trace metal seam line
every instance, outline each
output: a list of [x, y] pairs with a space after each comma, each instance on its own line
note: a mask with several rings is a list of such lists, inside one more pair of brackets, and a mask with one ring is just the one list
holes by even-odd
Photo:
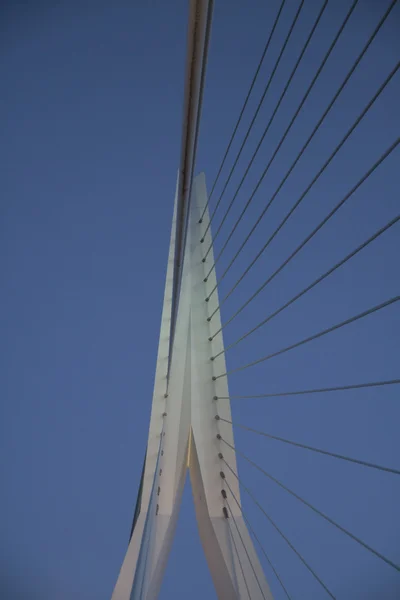
[[400, 296], [395, 296], [384, 302], [345, 320], [304, 339], [280, 350], [242, 366], [236, 368], [214, 377], [213, 380], [215, 380], [226, 375], [240, 371], [266, 361], [276, 356], [280, 355], [325, 335], [372, 314], [397, 302], [400, 300]]
[[[400, 566], [399, 566], [367, 544], [314, 506], [282, 483], [276, 478], [270, 474], [245, 455], [245, 454], [239, 451], [227, 442], [221, 438], [224, 442], [253, 466], [261, 472], [267, 477], [298, 500], [311, 509], [316, 513], [349, 537], [386, 563], [398, 571], [400, 571]], [[233, 473], [233, 471], [224, 458], [224, 462]]]
[[[214, 336], [219, 333], [240, 314], [245, 307], [269, 284], [300, 251], [315, 235], [338, 211], [351, 197], [374, 172], [382, 163], [396, 148], [400, 142], [400, 136], [380, 157], [351, 189], [334, 207], [328, 214], [295, 249], [289, 256], [256, 291], [226, 322], [222, 324], [219, 330], [212, 334]], [[222, 303], [219, 306], [209, 318], [211, 318], [219, 310]]]
[[[283, 0], [282, 2], [269, 36], [264, 48], [263, 52], [254, 75], [248, 92], [238, 118], [220, 166], [212, 187], [208, 200], [201, 216], [200, 221], [204, 218], [205, 213], [208, 207], [216, 185], [218, 181], [226, 159], [237, 131], [245, 110], [252, 91], [259, 74], [262, 65], [271, 41], [275, 29], [286, 0]], [[214, 214], [218, 207], [218, 203], [214, 210]]]
[[327, 451], [311, 446], [303, 444], [264, 432], [255, 429], [236, 422], [235, 422], [219, 417], [218, 420], [231, 424], [253, 433], [291, 445], [335, 458], [358, 464], [370, 468], [398, 475], [400, 475], [400, 470], [394, 469], [376, 464], [357, 459], [343, 455]]
[[349, 254], [348, 254], [322, 275], [315, 280], [278, 309], [276, 310], [254, 327], [228, 346], [224, 348], [224, 350], [215, 355], [214, 358], [224, 353], [238, 344], [271, 320], [321, 282], [333, 273], [370, 244], [400, 220], [400, 214], [399, 214], [383, 227], [381, 228]]
[[[393, 1], [356, 60], [353, 64], [339, 88], [309, 137], [298, 154], [294, 161], [265, 207], [258, 220], [249, 233], [239, 250], [229, 264], [222, 275], [218, 283], [224, 278], [244, 246], [260, 220], [262, 219], [301, 157], [341, 93], [377, 34], [397, 0]], [[258, 188], [261, 183], [294, 122], [328, 58], [356, 4], [355, 2], [351, 8], [343, 24], [317, 72], [285, 132], [282, 137], [262, 176], [230, 233], [220, 253], [222, 253], [247, 209]], [[212, 293], [216, 290], [212, 290]]]
[[[225, 221], [247, 176], [264, 140], [275, 117], [297, 70], [313, 36], [325, 10], [329, 0], [325, 0], [318, 14], [310, 32], [302, 49], [294, 66], [272, 114], [266, 126], [254, 152], [250, 160], [243, 176], [231, 200], [221, 223], [221, 228]], [[204, 258], [207, 258], [212, 246], [211, 244], [206, 252]], [[218, 259], [217, 257], [210, 272], [212, 271]]]
[[[255, 498], [253, 494], [242, 482], [238, 477], [239, 484], [246, 492], [276, 530], [286, 542], [289, 546], [295, 553], [309, 571], [325, 590], [332, 599], [335, 600], [337, 599], [318, 576], [312, 568], [305, 560], [302, 556], [276, 524], [272, 518], [263, 508]], [[228, 482], [225, 480], [228, 488], [237, 505], [241, 508], [239, 503], [235, 495]]]
[[[301, 0], [300, 4], [298, 8], [278, 57], [271, 75], [265, 88], [247, 132], [228, 176], [221, 194], [220, 199], [223, 196], [232, 176], [251, 131], [256, 120], [269, 88], [279, 65], [280, 61], [288, 43], [302, 8], [304, 4], [305, 0]], [[225, 216], [213, 236], [214, 242], [219, 234], [225, 220]], [[208, 229], [211, 223], [211, 219], [202, 238], [204, 242], [204, 236]], [[208, 248], [205, 258], [208, 254], [211, 248]]]
[[333, 387], [320, 388], [296, 391], [263, 394], [259, 395], [251, 395], [241, 396], [237, 395], [225, 396], [216, 396], [214, 400], [225, 399], [249, 399], [262, 398], [277, 397], [312, 394], [327, 392], [351, 390], [352, 389], [358, 389], [370, 387], [377, 387], [389, 385], [400, 384], [400, 379], [395, 379], [393, 380], [389, 380], [383, 381], [349, 385]]

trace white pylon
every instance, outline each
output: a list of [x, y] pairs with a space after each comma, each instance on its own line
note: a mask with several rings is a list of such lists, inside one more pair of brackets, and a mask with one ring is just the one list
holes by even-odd
[[[141, 486], [130, 543], [111, 600], [152, 600], [157, 598], [173, 540], [186, 474], [189, 469], [200, 537], [219, 600], [235, 600], [249, 598], [253, 600], [272, 600], [272, 596], [241, 512], [236, 462], [235, 451], [217, 439], [218, 433], [234, 448], [232, 425], [215, 419], [216, 415], [231, 421], [230, 403], [228, 399], [214, 400], [215, 397], [229, 398], [227, 378], [212, 379], [214, 375], [226, 371], [224, 353], [211, 362], [210, 358], [223, 351], [223, 335], [217, 335], [210, 343], [209, 339], [220, 326], [219, 311], [209, 323], [208, 318], [218, 306], [218, 290], [213, 293], [207, 303], [205, 299], [216, 284], [215, 270], [204, 280], [214, 260], [212, 248], [203, 263], [203, 256], [212, 243], [210, 227], [204, 237], [204, 243], [199, 243], [209, 223], [208, 210], [199, 224], [206, 204], [205, 176], [201, 174], [194, 179], [191, 195], [176, 323], [173, 342], [170, 346], [170, 330], [175, 249], [176, 199], [169, 252], [153, 400], [147, 450]], [[231, 489], [239, 504], [234, 501]], [[226, 466], [221, 454], [233, 473]]]

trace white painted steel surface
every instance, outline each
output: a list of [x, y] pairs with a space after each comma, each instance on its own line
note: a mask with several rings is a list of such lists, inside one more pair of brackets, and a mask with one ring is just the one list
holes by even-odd
[[[201, 260], [212, 241], [210, 228], [202, 245], [200, 239], [208, 224], [208, 210], [199, 225], [199, 220], [206, 203], [205, 177], [202, 173], [193, 182], [176, 325], [168, 380], [167, 373], [175, 244], [176, 201], [169, 254], [153, 400], [144, 476], [141, 509], [111, 600], [152, 600], [157, 598], [173, 539], [187, 470], [189, 468], [200, 537], [219, 600], [229, 600], [251, 598], [255, 600], [273, 600], [241, 512], [220, 476], [221, 470], [239, 502], [240, 494], [236, 477], [227, 469], [217, 454], [221, 453], [236, 473], [236, 453], [217, 439], [217, 433], [234, 446], [232, 425], [214, 419], [217, 413], [222, 417], [231, 421], [229, 400], [213, 401], [214, 396], [229, 396], [227, 378], [212, 381], [213, 374], [226, 371], [224, 354], [213, 361], [209, 358], [223, 350], [223, 335], [218, 335], [211, 343], [208, 339], [211, 334], [208, 317], [218, 305], [218, 294], [214, 293], [208, 303], [204, 300], [216, 283], [215, 271], [204, 281], [206, 273], [213, 261], [213, 251], [210, 252], [205, 263]], [[224, 515], [225, 500], [220, 492], [225, 487], [234, 520]], [[220, 319], [218, 311], [212, 321], [213, 332], [220, 327]]]

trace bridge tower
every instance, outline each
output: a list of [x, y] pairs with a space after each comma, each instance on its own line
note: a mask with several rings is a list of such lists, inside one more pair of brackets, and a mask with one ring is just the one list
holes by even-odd
[[[212, 2], [208, 0], [192, 0], [190, 5], [181, 162], [178, 178], [168, 260], [148, 443], [129, 546], [111, 600], [148, 600], [157, 598], [173, 539], [186, 475], [189, 470], [200, 537], [218, 597], [225, 600], [231, 600], [250, 597], [255, 600], [271, 600], [272, 596], [260, 564], [241, 511], [232, 425], [220, 419], [231, 420], [229, 400], [218, 401], [218, 396], [228, 397], [228, 383], [226, 378], [214, 380], [215, 373], [226, 371], [222, 334], [211, 341], [209, 316], [218, 306], [218, 293], [205, 300], [216, 284], [215, 270], [207, 277], [209, 266], [214, 263], [212, 250], [205, 256], [205, 252], [212, 244], [204, 173], [193, 179], [193, 174], [212, 15]], [[218, 313], [213, 319], [213, 329], [220, 326]], [[222, 448], [219, 436], [231, 444]], [[223, 458], [230, 464], [232, 471], [227, 470]]]

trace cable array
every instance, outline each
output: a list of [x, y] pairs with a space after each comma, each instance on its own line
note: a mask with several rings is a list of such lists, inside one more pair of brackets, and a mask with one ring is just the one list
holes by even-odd
[[[245, 172], [230, 202], [222, 220], [215, 234], [214, 240], [217, 237], [224, 224], [241, 188], [260, 149], [282, 102], [298, 68], [309, 45], [327, 5], [329, 0], [325, 0], [310, 32], [299, 56], [269, 120], [245, 171]], [[247, 135], [231, 170], [229, 176], [219, 200], [220, 201], [233, 173], [248, 137]], [[301, 10], [303, 1], [299, 7], [286, 41], [288, 41]], [[249, 134], [257, 116], [261, 103], [255, 113], [255, 117], [248, 131]], [[271, 76], [261, 102], [263, 102], [270, 83], [273, 80]], [[286, 46], [286, 42], [277, 61], [277, 66]], [[204, 260], [207, 258], [212, 246], [209, 247], [204, 256]], [[207, 232], [211, 224], [212, 218], [211, 218], [206, 231]], [[276, 73], [274, 69], [273, 75]]]
[[228, 423], [231, 425], [235, 425], [247, 431], [294, 446], [302, 448], [310, 451], [357, 464], [370, 468], [398, 475], [400, 475], [400, 470], [372, 463], [344, 455], [332, 452], [290, 440], [261, 431], [244, 425], [239, 423], [234, 423], [217, 415], [216, 419], [220, 421]]
[[[218, 284], [220, 283], [232, 266], [263, 218], [312, 140], [351, 78], [394, 6], [397, 0], [393, 0], [350, 69], [330, 102], [317, 123], [289, 169], [266, 205], [261, 214], [219, 279]], [[293, 125], [328, 59], [342, 32], [351, 14], [355, 7], [356, 3], [353, 3], [340, 29], [305, 94], [268, 163], [251, 195], [241, 213], [228, 237], [229, 241], [243, 217], [266, 175], [268, 171]], [[311, 182], [310, 189], [331, 161], [345, 141], [351, 134], [353, 130], [381, 93], [382, 89], [380, 88], [377, 93], [364, 110], [353, 126], [347, 133], [345, 138], [330, 157], [321, 171], [317, 175], [315, 181]], [[220, 252], [211, 270], [215, 267], [215, 264], [222, 254], [226, 247], [228, 239]], [[382, 87], [384, 88], [393, 76], [395, 72], [391, 72]], [[215, 292], [216, 286], [210, 293], [210, 295]], [[397, 71], [399, 65], [397, 64], [394, 71]]]
[[[396, 296], [382, 303], [351, 317], [317, 333], [312, 335], [286, 347], [249, 363], [213, 377], [214, 381], [229, 374], [237, 372], [254, 366], [260, 363], [292, 350], [341, 328], [363, 318], [397, 302], [400, 300], [400, 296]], [[213, 356], [210, 360], [214, 360]]]
[[[242, 119], [255, 84], [258, 78], [262, 66], [268, 50], [277, 25], [284, 7], [286, 0], [282, 0], [280, 7], [277, 14], [260, 59], [253, 77], [244, 102], [229, 141], [219, 168], [218, 172], [211, 189], [209, 197], [200, 219], [200, 223], [201, 223], [207, 210], [214, 191], [217, 184], [226, 160]], [[222, 195], [221, 195], [211, 216], [210, 223], [213, 219], [222, 199]]]
[[[289, 256], [256, 291], [234, 314], [218, 331], [213, 334], [214, 336], [235, 319], [258, 295], [292, 260], [343, 206], [373, 173], [397, 147], [400, 142], [400, 136], [393, 143], [358, 181], [351, 189], [335, 206], [328, 214], [295, 249]], [[224, 301], [222, 301], [209, 317], [210, 321]], [[234, 290], [230, 290], [229, 294]]]
[[[325, 170], [364, 117], [388, 84], [396, 73], [400, 67], [400, 60], [362, 112], [323, 165], [314, 177], [310, 183], [272, 234], [236, 282], [229, 292], [224, 298], [222, 302], [225, 302], [236, 288], [241, 282], [261, 256], [301, 203]], [[394, 144], [384, 156], [385, 159], [398, 144], [400, 140], [396, 140]]]
[[[254, 125], [257, 119], [260, 110], [262, 106], [280, 63], [297, 21], [304, 4], [304, 0], [301, 0], [283, 44], [273, 69], [257, 107], [240, 148], [229, 174], [217, 204], [217, 207], [221, 201], [242, 153]], [[225, 220], [227, 215], [226, 214], [214, 235], [214, 240], [217, 238]], [[204, 242], [204, 236], [207, 232], [211, 224], [211, 221], [215, 213], [214, 212], [200, 242]], [[210, 247], [206, 254], [205, 259], [210, 249]]]
[[[387, 231], [400, 220], [400, 215], [399, 215], [392, 219], [383, 227], [376, 232], [354, 250], [339, 261], [310, 284], [304, 288], [278, 309], [265, 318], [258, 324], [224, 349], [225, 352], [230, 349], [236, 346], [242, 341], [269, 322], [319, 284], [345, 264], [374, 241]], [[219, 352], [214, 358], [222, 354], [223, 352]]]
[[[287, 537], [278, 526], [272, 518], [259, 503], [255, 498], [252, 492], [247, 488], [241, 480], [240, 482], [242, 487], [253, 501], [258, 507], [274, 528], [289, 546], [302, 562], [317, 581], [329, 595], [329, 596], [335, 600], [335, 597], [326, 585], [322, 580], [315, 572], [299, 551], [297, 550]], [[226, 480], [226, 484], [230, 492], [238, 507], [241, 509], [240, 505], [231, 487]]]
[[[335, 460], [339, 465], [345, 463], [369, 472], [379, 472], [391, 476], [400, 475], [400, 468], [383, 464], [379, 461], [373, 462], [357, 457], [357, 452], [348, 453], [327, 449], [298, 441], [301, 437], [292, 439], [278, 435], [259, 424], [255, 426], [247, 425], [226, 412], [229, 401], [268, 399], [269, 410], [274, 407], [274, 402], [287, 397], [296, 397], [299, 402], [303, 402], [303, 398], [312, 395], [320, 398], [322, 402], [334, 401], [335, 394], [346, 393], [346, 401], [351, 402], [354, 393], [374, 389], [378, 392], [384, 388], [389, 390], [400, 384], [398, 376], [387, 377], [386, 373], [373, 379], [360, 377], [358, 381], [356, 377], [348, 383], [332, 385], [324, 385], [320, 383], [299, 389], [294, 386], [283, 386], [276, 391], [265, 386], [263, 393], [253, 393], [250, 389], [244, 393], [218, 393], [219, 380], [225, 380], [232, 375], [241, 372], [245, 372], [274, 358], [286, 356], [291, 356], [291, 352], [322, 338], [332, 340], [330, 334], [341, 331], [357, 322], [363, 323], [363, 327], [367, 327], [371, 319], [366, 318], [375, 315], [374, 320], [385, 311], [386, 319], [392, 318], [394, 309], [399, 307], [400, 294], [395, 292], [386, 294], [382, 293], [380, 303], [368, 306], [368, 301], [363, 309], [347, 317], [297, 340], [252, 360], [241, 360], [242, 364], [225, 366], [225, 358], [228, 351], [239, 346], [245, 340], [256, 340], [252, 336], [274, 320], [279, 316], [284, 317], [288, 309], [292, 309], [300, 299], [313, 298], [311, 292], [332, 278], [343, 268], [357, 270], [361, 260], [367, 261], [369, 257], [377, 255], [382, 242], [378, 245], [378, 240], [393, 239], [394, 231], [398, 232], [400, 213], [385, 216], [366, 237], [361, 236], [356, 243], [350, 245], [350, 249], [340, 254], [336, 260], [296, 289], [285, 299], [284, 294], [275, 309], [266, 311], [251, 327], [247, 326], [241, 335], [234, 336], [227, 346], [223, 345], [222, 336], [226, 327], [236, 321], [243, 312], [305, 248], [313, 249], [310, 243], [325, 227], [329, 223], [337, 223], [338, 219], [332, 220], [344, 206], [348, 205], [357, 192], [364, 191], [363, 202], [369, 200], [378, 210], [381, 199], [375, 195], [368, 199], [367, 181], [376, 182], [378, 175], [383, 171], [382, 166], [389, 157], [394, 157], [400, 142], [399, 127], [393, 123], [393, 137], [385, 142], [387, 147], [377, 151], [378, 157], [371, 152], [369, 162], [353, 184], [350, 177], [349, 189], [341, 193], [340, 197], [335, 199], [332, 206], [327, 208], [325, 216], [319, 218], [316, 224], [306, 228], [293, 248], [283, 255], [277, 265], [273, 266], [270, 273], [262, 274], [260, 282], [255, 284], [253, 290], [245, 289], [238, 306], [229, 317], [224, 319], [221, 310], [227, 301], [244, 281], [250, 272], [278, 236], [282, 239], [282, 232], [289, 220], [294, 221], [298, 213], [297, 209], [306, 202], [312, 190], [323, 181], [322, 175], [333, 172], [338, 163], [335, 159], [348, 145], [350, 138], [355, 139], [355, 133], [368, 125], [371, 113], [375, 115], [379, 111], [384, 111], [389, 92], [395, 94], [398, 89], [398, 73], [400, 66], [400, 60], [395, 61], [393, 65], [386, 69], [381, 69], [382, 76], [367, 98], [362, 100], [363, 105], [334, 146], [328, 150], [315, 171], [311, 173], [308, 183], [295, 197], [277, 224], [272, 227], [270, 232], [263, 231], [260, 247], [247, 263], [245, 261], [240, 273], [233, 273], [233, 268], [245, 249], [250, 249], [250, 244], [255, 238], [255, 232], [260, 229], [271, 206], [282, 193], [291, 176], [318, 134], [322, 134], [322, 127], [328, 120], [344, 91], [349, 88], [361, 70], [361, 65], [365, 68], [368, 60], [373, 61], [373, 45], [375, 40], [382, 39], [384, 26], [389, 20], [397, 3], [396, 0], [388, 0], [387, 5], [382, 8], [382, 14], [371, 27], [361, 48], [352, 60], [350, 66], [346, 68], [336, 88], [314, 123], [291, 162], [283, 170], [283, 174], [263, 205], [261, 211], [235, 248], [232, 243], [239, 231], [239, 227], [261, 186], [271, 172], [282, 147], [289, 142], [289, 137], [306, 104], [314, 97], [318, 82], [333, 60], [332, 56], [348, 34], [351, 27], [356, 27], [361, 9], [358, 0], [350, 1], [336, 29], [333, 38], [319, 60], [316, 69], [298, 103], [294, 108], [282, 130], [274, 147], [270, 147], [266, 163], [250, 194], [238, 209], [238, 214], [212, 260], [214, 241], [219, 238], [235, 204], [238, 204], [241, 191], [254, 167], [256, 159], [260, 154], [261, 148], [265, 145], [273, 125], [283, 113], [284, 99], [290, 95], [294, 86], [296, 74], [306, 62], [305, 58], [312, 50], [316, 34], [324, 25], [324, 17], [330, 4], [328, 0], [321, 1], [307, 25], [301, 25], [307, 29], [303, 42], [291, 64], [287, 78], [284, 82], [279, 81], [279, 89], [276, 93], [276, 100], [264, 124], [259, 124], [260, 110], [278, 80], [277, 74], [280, 74], [280, 65], [286, 57], [293, 33], [300, 24], [300, 17], [305, 5], [304, 1], [300, 0], [287, 25], [277, 58], [266, 80], [263, 92], [253, 113], [238, 150], [229, 167], [211, 215], [204, 227], [202, 226], [208, 205], [200, 217], [200, 243], [204, 243], [206, 235], [216, 220], [216, 216], [221, 208], [234, 174], [240, 170], [238, 182], [225, 205], [224, 211], [220, 216], [212, 241], [202, 250], [202, 263], [212, 262], [204, 266], [204, 283], [207, 284], [209, 279], [220, 260], [231, 246], [232, 253], [219, 276], [215, 275], [215, 282], [206, 286], [207, 292], [205, 300], [210, 308], [207, 315], [209, 326], [210, 359], [213, 371], [212, 380], [214, 386], [215, 418], [218, 430], [217, 439], [221, 445], [221, 451], [225, 446], [227, 457], [222, 452], [218, 453], [222, 468], [226, 469], [228, 480], [223, 473], [223, 499], [233, 548], [241, 570], [248, 597], [250, 597], [250, 588], [244, 577], [252, 575], [256, 579], [263, 598], [264, 594], [239, 527], [237, 514], [240, 514], [280, 585], [282, 593], [290, 600], [290, 595], [271, 559], [272, 547], [266, 548], [262, 541], [258, 530], [252, 524], [248, 514], [243, 510], [240, 498], [232, 487], [231, 475], [235, 478], [238, 485], [252, 501], [269, 523], [287, 544], [328, 596], [335, 598], [333, 591], [278, 525], [264, 505], [249, 488], [238, 474], [235, 461], [228, 460], [236, 455], [242, 459], [249, 469], [260, 473], [274, 485], [329, 524], [347, 538], [399, 573], [400, 567], [387, 554], [378, 550], [378, 544], [369, 544], [366, 536], [353, 533], [352, 528], [348, 528], [341, 524], [341, 519], [332, 518], [304, 495], [298, 493], [295, 486], [287, 484], [284, 477], [276, 476], [234, 443], [234, 431], [238, 429], [277, 443], [278, 449], [280, 444], [326, 458]], [[256, 81], [260, 76], [262, 67], [267, 58], [272, 39], [277, 36], [279, 22], [284, 19], [284, 0], [280, 5], [246, 97], [238, 118], [233, 129], [211, 190], [210, 199], [214, 196], [227, 164], [234, 140], [238, 134], [239, 128], [244, 119], [250, 96], [253, 92]], [[256, 123], [260, 126], [260, 133], [247, 163], [241, 169], [240, 161], [244, 148], [249, 144], [251, 132], [255, 129]], [[228, 274], [234, 275], [234, 281], [219, 301], [217, 297], [210, 303], [211, 298], [217, 295], [221, 284]], [[396, 197], [397, 190], [387, 187], [386, 192], [388, 199]], [[250, 405], [242, 405], [247, 414], [251, 415]], [[356, 219], [352, 225], [353, 234], [357, 230], [358, 224]], [[257, 345], [264, 344], [260, 335], [257, 339]], [[334, 177], [340, 177], [340, 171], [336, 170]], [[251, 571], [244, 569], [244, 564], [251, 567]], [[228, 430], [232, 430], [232, 435], [225, 435]], [[273, 459], [275, 453], [267, 455]], [[354, 328], [356, 336], [359, 330]], [[235, 511], [231, 503], [235, 502]], [[393, 253], [389, 256], [393, 261]], [[257, 275], [254, 269], [253, 276]], [[248, 380], [253, 381], [254, 376]]]
[[[362, 546], [367, 550], [395, 569], [400, 572], [400, 567], [356, 536], [314, 506], [288, 487], [257, 464], [243, 453], [239, 451], [221, 437], [221, 441], [234, 450], [250, 464], [265, 475], [267, 477], [302, 503], [307, 506], [317, 514], [341, 531], [343, 533]], [[237, 476], [236, 474], [227, 462], [223, 459], [225, 464], [234, 475]]]
[[[265, 549], [259, 538], [255, 532], [242, 508], [241, 509], [241, 513], [244, 520], [248, 528], [254, 539], [255, 539], [268, 563], [279, 583], [288, 600], [292, 600], [281, 578], [276, 569], [272, 563], [270, 558], [265, 550]], [[231, 489], [230, 490], [233, 496], [234, 495]], [[227, 482], [227, 488], [229, 485]]]
[[[305, 396], [315, 395], [322, 402], [335, 402], [335, 395], [346, 392], [345, 398], [350, 405], [356, 391], [363, 399], [365, 391], [374, 389], [378, 395], [384, 387], [389, 398], [400, 383], [399, 373], [383, 372], [366, 376], [347, 375], [342, 382], [334, 380], [335, 385], [328, 385], [321, 379], [303, 387], [283, 383], [282, 386], [266, 385], [253, 391], [228, 393], [225, 380], [237, 373], [252, 373], [248, 376], [251, 385], [256, 380], [254, 374], [261, 378], [262, 370], [248, 370], [280, 356], [289, 361], [292, 352], [324, 337], [326, 343], [336, 337], [331, 335], [357, 322], [364, 328], [376, 324], [381, 334], [379, 319], [398, 318], [399, 288], [382, 291], [374, 303], [360, 295], [363, 306], [340, 321], [333, 318], [321, 329], [312, 329], [313, 314], [309, 317], [311, 333], [290, 343], [275, 343], [278, 349], [268, 352], [264, 348], [250, 355], [257, 358], [250, 360], [242, 343], [245, 340], [264, 345], [267, 338], [252, 336], [280, 315], [282, 325], [288, 309], [291, 309], [302, 299], [309, 301], [316, 295], [311, 292], [333, 278], [344, 267], [348, 276], [351, 267], [356, 273], [363, 259], [367, 265], [371, 257], [381, 257], [382, 242], [392, 243], [395, 232], [398, 234], [400, 213], [383, 214], [368, 234], [357, 237], [325, 268], [308, 277], [305, 283], [296, 285], [289, 295], [283, 292], [275, 309], [264, 309], [261, 302], [253, 303], [264, 313], [254, 320], [251, 327], [248, 323], [240, 335], [234, 335], [225, 347], [222, 338], [226, 327], [232, 324], [307, 246], [310, 254], [315, 245], [310, 244], [329, 222], [331, 228], [339, 222], [338, 213], [345, 206], [357, 210], [356, 202], [349, 203], [356, 193], [362, 193], [362, 206], [370, 204], [378, 213], [383, 199], [381, 193], [368, 196], [367, 184], [376, 185], [379, 174], [384, 182], [400, 143], [399, 123], [392, 122], [386, 141], [374, 152], [375, 143], [357, 176], [349, 177], [350, 182], [310, 226], [307, 219], [304, 231], [266, 273], [252, 268], [266, 255], [273, 261], [273, 243], [278, 236], [282, 243], [287, 222], [295, 223], [301, 210], [296, 210], [307, 205], [307, 200], [318, 186], [322, 186], [329, 174], [340, 179], [339, 161], [363, 127], [366, 128], [379, 111], [383, 115], [389, 98], [399, 92], [400, 57], [395, 58], [392, 64], [380, 70], [360, 103], [360, 108], [335, 141], [334, 147], [322, 150], [318, 168], [313, 169], [276, 224], [265, 223], [270, 208], [282, 194], [295, 169], [306, 162], [306, 153], [311, 154], [311, 142], [324, 133], [323, 128], [352, 84], [355, 86], [363, 68], [366, 69], [373, 61], [378, 42], [383, 45], [385, 27], [395, 21], [394, 11], [398, 0], [387, 0], [379, 16], [372, 21], [360, 49], [356, 52], [314, 119], [311, 116], [310, 130], [299, 143], [300, 148], [279, 175], [276, 183], [261, 206], [261, 211], [239, 240], [239, 228], [263, 183], [271, 177], [282, 148], [290, 143], [296, 122], [317, 94], [317, 84], [334, 62], [334, 56], [350, 37], [350, 31], [359, 25], [363, 8], [358, 0], [350, 0], [334, 30], [333, 39], [326, 42], [299, 102], [293, 106], [273, 147], [270, 142], [267, 158], [250, 192], [239, 207], [239, 199], [245, 183], [250, 177], [261, 150], [271, 138], [272, 125], [277, 125], [278, 117], [284, 119], [284, 101], [294, 91], [297, 73], [307, 65], [307, 59], [315, 49], [317, 35], [328, 21], [329, 0], [322, 0], [315, 11], [310, 11], [310, 19], [304, 24], [305, 0], [299, 0], [290, 18], [288, 17], [278, 55], [267, 77], [259, 100], [236, 154], [228, 166], [231, 149], [243, 123], [256, 82], [261, 74], [272, 40], [276, 43], [279, 22], [285, 18], [285, 1], [281, 2], [209, 195], [215, 198], [218, 184], [221, 188], [210, 217], [206, 217], [209, 201], [199, 220], [199, 241], [204, 265], [205, 301], [209, 304], [207, 314], [217, 441], [222, 446], [218, 456], [227, 476], [223, 472], [223, 498], [232, 544], [239, 564], [249, 598], [249, 564], [263, 598], [265, 597], [239, 527], [239, 513], [281, 586], [282, 593], [291, 600], [285, 585], [271, 559], [273, 548], [261, 542], [261, 527], [255, 528], [251, 523], [253, 515], [244, 510], [237, 491], [241, 488], [329, 597], [336, 598], [324, 577], [320, 576], [277, 523], [263, 502], [253, 493], [238, 473], [234, 456], [240, 457], [250, 471], [257, 472], [368, 553], [400, 573], [400, 566], [388, 556], [391, 552], [380, 552], [378, 543], [368, 543], [368, 536], [356, 534], [356, 528], [344, 526], [342, 519], [333, 518], [308, 499], [308, 493], [299, 494], [293, 486], [244, 451], [234, 442], [234, 431], [240, 430], [271, 441], [274, 448], [283, 446], [322, 457], [329, 468], [331, 458], [337, 465], [350, 464], [355, 473], [380, 473], [385, 480], [400, 481], [390, 476], [400, 475], [400, 468], [358, 458], [359, 451], [341, 452], [337, 446], [334, 451], [300, 441], [302, 436], [284, 437], [276, 434], [258, 418], [257, 426], [248, 425], [229, 415], [231, 400], [233, 413], [238, 405], [234, 400], [268, 399], [268, 410], [275, 408], [275, 402], [285, 402], [285, 398], [296, 397], [302, 403]], [[260, 131], [249, 160], [241, 167], [243, 151], [250, 142], [250, 135], [258, 124]], [[289, 59], [289, 47], [299, 26], [304, 28], [302, 47], [297, 49], [295, 58]], [[260, 112], [275, 85], [276, 98], [265, 123], [260, 124]], [[228, 300], [240, 288], [243, 292], [231, 315], [220, 314]], [[392, 205], [398, 195], [395, 185], [385, 187], [385, 198]], [[238, 213], [223, 240], [221, 234], [235, 205]], [[227, 352], [240, 345], [242, 359], [236, 359], [238, 364], [230, 364], [233, 354]], [[230, 273], [234, 283], [228, 285], [219, 301], [220, 285]], [[290, 64], [285, 82], [279, 79], [284, 59]], [[232, 253], [220, 273], [214, 273], [230, 248]], [[260, 230], [259, 247], [253, 256], [251, 244]], [[204, 245], [206, 235], [215, 224], [214, 240]], [[251, 418], [251, 403], [241, 403], [241, 409]], [[228, 192], [235, 173], [238, 181], [228, 199]], [[349, 327], [350, 334], [356, 338], [360, 329]], [[395, 264], [394, 253], [391, 248], [386, 257]], [[349, 230], [357, 234], [358, 223], [356, 219]], [[221, 241], [214, 258], [214, 241]], [[341, 249], [340, 233], [335, 237]], [[304, 273], [299, 265], [295, 275]], [[244, 258], [245, 249], [252, 258]], [[276, 454], [267, 454], [272, 461]], [[379, 287], [371, 280], [368, 285]], [[368, 138], [374, 140], [374, 130]], [[239, 256], [243, 263], [239, 271]], [[222, 182], [225, 168], [228, 173]], [[287, 378], [290, 378], [290, 369], [287, 368]], [[342, 340], [338, 332], [338, 346]], [[271, 299], [266, 297], [265, 307]], [[232, 240], [238, 240], [235, 248]]]
[[266, 598], [258, 577], [255, 569], [250, 557], [245, 543], [241, 534], [232, 510], [230, 506], [229, 502], [226, 498], [226, 504], [228, 508], [229, 514], [235, 526], [235, 528], [240, 539], [242, 545], [244, 549], [249, 563], [261, 593], [264, 599]]
[[249, 589], [246, 577], [244, 571], [240, 556], [240, 554], [231, 528], [229, 524], [230, 539], [231, 538], [235, 551], [236, 556], [239, 563], [240, 570], [244, 581], [247, 593], [247, 597], [251, 600], [250, 592]]

